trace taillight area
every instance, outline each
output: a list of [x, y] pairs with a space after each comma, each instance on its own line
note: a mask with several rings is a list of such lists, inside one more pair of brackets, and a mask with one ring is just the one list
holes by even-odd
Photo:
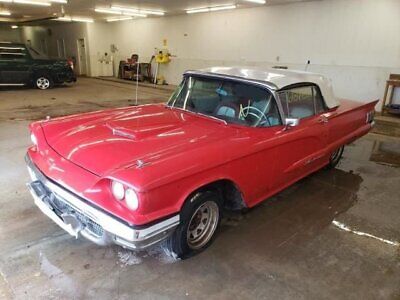
[[72, 60], [70, 58], [69, 60], [68, 58], [67, 63], [71, 68], [73, 71], [74, 69], [74, 64]]
[[366, 116], [366, 123], [369, 124], [367, 123], [372, 123], [374, 120], [375, 111], [374, 110], [369, 112], [368, 112]]

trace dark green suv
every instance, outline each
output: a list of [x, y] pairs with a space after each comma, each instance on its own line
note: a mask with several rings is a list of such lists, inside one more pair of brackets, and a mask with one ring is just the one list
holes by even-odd
[[12, 43], [0, 42], [0, 86], [20, 86], [27, 85], [34, 86], [40, 89], [44, 90], [52, 87], [56, 84], [62, 84], [66, 82], [76, 82], [76, 77], [73, 70], [73, 63], [65, 59], [51, 59], [42, 54], [31, 47], [18, 43]]

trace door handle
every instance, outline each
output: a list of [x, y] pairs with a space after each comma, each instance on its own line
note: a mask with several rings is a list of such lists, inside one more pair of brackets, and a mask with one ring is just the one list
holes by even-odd
[[318, 120], [318, 123], [324, 123], [322, 124], [328, 123], [329, 119], [325, 116], [322, 115]]

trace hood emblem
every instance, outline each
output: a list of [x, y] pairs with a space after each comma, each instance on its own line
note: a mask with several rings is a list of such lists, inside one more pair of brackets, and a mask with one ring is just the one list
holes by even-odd
[[136, 162], [136, 168], [139, 169], [143, 168], [145, 166], [150, 164], [150, 162], [145, 162], [142, 160], [138, 159]]

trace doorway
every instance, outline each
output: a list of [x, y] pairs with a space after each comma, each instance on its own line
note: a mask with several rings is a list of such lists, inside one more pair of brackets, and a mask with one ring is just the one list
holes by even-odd
[[79, 71], [79, 75], [83, 76], [87, 75], [87, 56], [85, 39], [83, 38], [81, 38], [77, 40], [78, 58]]
[[61, 58], [66, 58], [66, 54], [65, 45], [64, 39], [57, 39], [57, 45], [58, 57]]
[[40, 47], [41, 49], [39, 50], [43, 51], [41, 52], [47, 55], [48, 53], [47, 43], [46, 39], [41, 39], [40, 42]]

